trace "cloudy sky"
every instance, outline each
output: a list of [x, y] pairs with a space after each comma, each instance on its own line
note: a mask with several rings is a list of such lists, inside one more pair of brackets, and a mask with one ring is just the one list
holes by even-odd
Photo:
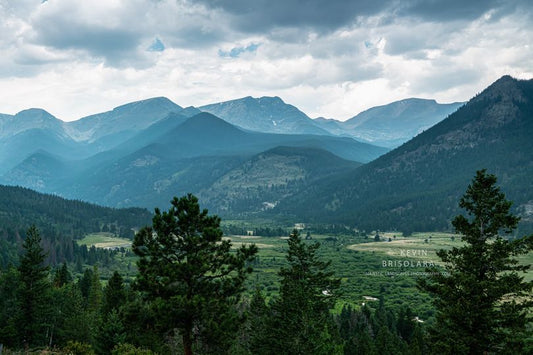
[[124, 103], [156, 96], [165, 96], [182, 106], [196, 106], [248, 96], [279, 96], [314, 118], [320, 116], [345, 120], [370, 107], [409, 97], [433, 98], [440, 102], [466, 101], [505, 73], [523, 79], [533, 78], [533, 6], [529, 0], [229, 0], [0, 0], [0, 112], [12, 114], [29, 107], [42, 107], [62, 120], [74, 120], [89, 114], [105, 111]]

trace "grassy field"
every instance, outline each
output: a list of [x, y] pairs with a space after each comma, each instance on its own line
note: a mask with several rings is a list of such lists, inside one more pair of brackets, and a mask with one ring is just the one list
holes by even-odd
[[111, 233], [102, 232], [100, 233], [95, 233], [86, 235], [83, 239], [79, 240], [78, 243], [80, 245], [94, 246], [98, 248], [108, 248], [108, 249], [124, 247], [125, 248], [131, 248], [131, 240], [116, 237]]
[[[440, 260], [435, 252], [440, 249], [448, 249], [462, 246], [461, 237], [446, 233], [416, 233], [406, 239], [396, 233], [380, 233], [380, 242], [374, 242], [374, 236], [363, 237], [349, 236], [313, 235], [307, 243], [320, 242], [319, 253], [321, 260], [331, 260], [331, 269], [341, 280], [341, 298], [339, 305], [349, 303], [355, 306], [376, 301], [379, 297], [383, 297], [388, 306], [394, 308], [407, 304], [423, 319], [429, 318], [433, 312], [429, 296], [418, 289], [416, 285], [419, 278], [426, 277], [425, 268], [433, 264], [439, 268]], [[247, 281], [247, 288], [250, 293], [259, 287], [268, 300], [279, 293], [279, 278], [278, 273], [281, 267], [287, 266], [286, 255], [288, 247], [286, 237], [271, 237], [235, 235], [224, 238], [231, 240], [235, 249], [244, 244], [254, 243], [259, 249], [258, 255], [253, 264], [253, 272]], [[116, 238], [110, 233], [97, 233], [85, 236], [79, 243], [100, 248], [131, 247], [131, 240]], [[118, 254], [121, 270], [129, 279], [135, 276], [135, 257]], [[519, 259], [524, 263], [533, 264], [533, 252]], [[529, 271], [525, 279], [533, 280], [533, 271]]]
[[[436, 254], [438, 250], [461, 246], [463, 242], [459, 236], [448, 233], [416, 233], [406, 239], [397, 233], [380, 233], [380, 242], [374, 242], [374, 236], [363, 237], [343, 236], [313, 235], [309, 243], [317, 241], [322, 245], [319, 251], [322, 260], [331, 260], [331, 268], [342, 281], [341, 288], [341, 303], [356, 305], [373, 302], [382, 295], [388, 305], [394, 308], [407, 304], [422, 318], [430, 317], [433, 311], [429, 296], [418, 289], [416, 285], [419, 278], [427, 277], [426, 267], [434, 265], [440, 270], [445, 271], [440, 263], [440, 259]], [[260, 248], [252, 276], [248, 279], [248, 289], [260, 288], [268, 298], [275, 296], [279, 290], [279, 281], [278, 272], [280, 268], [287, 265], [285, 258], [287, 249], [286, 237], [230, 236], [232, 243], [236, 248], [244, 243], [254, 243]], [[533, 252], [518, 259], [524, 263], [533, 263]], [[526, 279], [533, 280], [533, 272], [528, 272]]]
[[[374, 253], [380, 257], [400, 258], [404, 261], [412, 261], [416, 263], [425, 261], [436, 265], [440, 265], [440, 259], [436, 252], [441, 249], [449, 250], [453, 247], [461, 247], [463, 244], [459, 235], [455, 235], [450, 233], [416, 233], [407, 238], [390, 236], [391, 233], [384, 233], [382, 240], [393, 239], [389, 242], [385, 241], [353, 244], [348, 246], [349, 249], [369, 253]], [[533, 265], [533, 252], [526, 255], [518, 256], [519, 263]], [[533, 280], [533, 270], [531, 270], [525, 275], [525, 279], [529, 281]]]
[[383, 256], [426, 261], [436, 263], [438, 263], [440, 260], [436, 253], [439, 249], [450, 249], [453, 247], [459, 247], [463, 244], [460, 237], [456, 235], [445, 233], [416, 233], [407, 238], [402, 237], [398, 237], [394, 234], [388, 233], [383, 233], [379, 242], [358, 243], [347, 246], [348, 249], [371, 253], [377, 253]]

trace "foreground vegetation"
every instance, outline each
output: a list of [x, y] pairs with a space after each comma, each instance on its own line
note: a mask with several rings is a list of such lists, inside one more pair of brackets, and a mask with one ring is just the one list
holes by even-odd
[[[156, 210], [151, 227], [144, 228], [136, 235], [133, 245], [138, 267], [129, 269], [133, 277], [114, 271], [103, 283], [98, 261], [91, 267], [64, 263], [53, 270], [48, 266], [39, 230], [31, 226], [24, 239], [20, 262], [0, 272], [0, 344], [8, 351], [39, 352], [43, 350], [72, 354], [210, 353], [252, 354], [407, 354], [528, 353], [532, 352], [530, 315], [532, 282], [521, 278], [531, 262], [532, 236], [518, 239], [500, 237], [500, 232], [511, 232], [518, 220], [508, 212], [510, 205], [495, 186], [495, 178], [481, 171], [460, 202], [469, 215], [457, 217], [453, 222], [459, 234], [415, 234], [408, 237], [382, 232], [367, 233], [341, 230], [334, 234], [293, 229], [287, 237], [278, 237], [276, 230], [268, 230], [270, 237], [243, 235], [224, 238], [219, 218], [199, 209], [198, 199], [191, 195], [174, 200], [168, 213]], [[125, 241], [106, 232], [89, 235], [78, 242], [82, 251], [99, 261], [111, 256], [110, 264], [135, 260]], [[96, 245], [113, 249], [105, 253], [96, 252]]]

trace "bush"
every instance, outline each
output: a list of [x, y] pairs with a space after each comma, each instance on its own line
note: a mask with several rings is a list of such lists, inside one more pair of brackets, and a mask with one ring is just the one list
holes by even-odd
[[120, 344], [115, 346], [112, 352], [112, 355], [151, 355], [155, 354], [150, 350], [138, 348], [131, 344], [124, 343], [126, 344]]
[[74, 355], [95, 355], [95, 353], [91, 345], [89, 344], [83, 343], [76, 341], [68, 341], [63, 350], [65, 354]]

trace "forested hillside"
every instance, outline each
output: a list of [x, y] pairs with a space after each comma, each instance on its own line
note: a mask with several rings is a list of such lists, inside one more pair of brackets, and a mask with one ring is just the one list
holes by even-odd
[[66, 200], [57, 196], [42, 194], [25, 188], [4, 186], [0, 185], [0, 265], [4, 266], [17, 262], [17, 256], [21, 242], [24, 238], [27, 229], [32, 225], [37, 226], [43, 235], [43, 241], [50, 256], [51, 263], [59, 263], [65, 261], [75, 262], [75, 240], [82, 238], [85, 234], [104, 230], [111, 231], [118, 236], [132, 239], [136, 230], [150, 222], [151, 214], [148, 210], [139, 208], [119, 209], [108, 208], [73, 200]]
[[[458, 202], [461, 191], [475, 171], [484, 168], [502, 178], [499, 183], [514, 203], [514, 211], [522, 217], [518, 233], [532, 230], [533, 152], [533, 80], [525, 81], [504, 76], [443, 121], [396, 149], [372, 162], [352, 171], [318, 183], [315, 189], [282, 202], [279, 206], [277, 213], [292, 214], [309, 220], [334, 221], [357, 226], [362, 229], [371, 230], [375, 229], [404, 231], [451, 230], [450, 218], [458, 213]], [[301, 207], [296, 211], [292, 207], [296, 205]]]

